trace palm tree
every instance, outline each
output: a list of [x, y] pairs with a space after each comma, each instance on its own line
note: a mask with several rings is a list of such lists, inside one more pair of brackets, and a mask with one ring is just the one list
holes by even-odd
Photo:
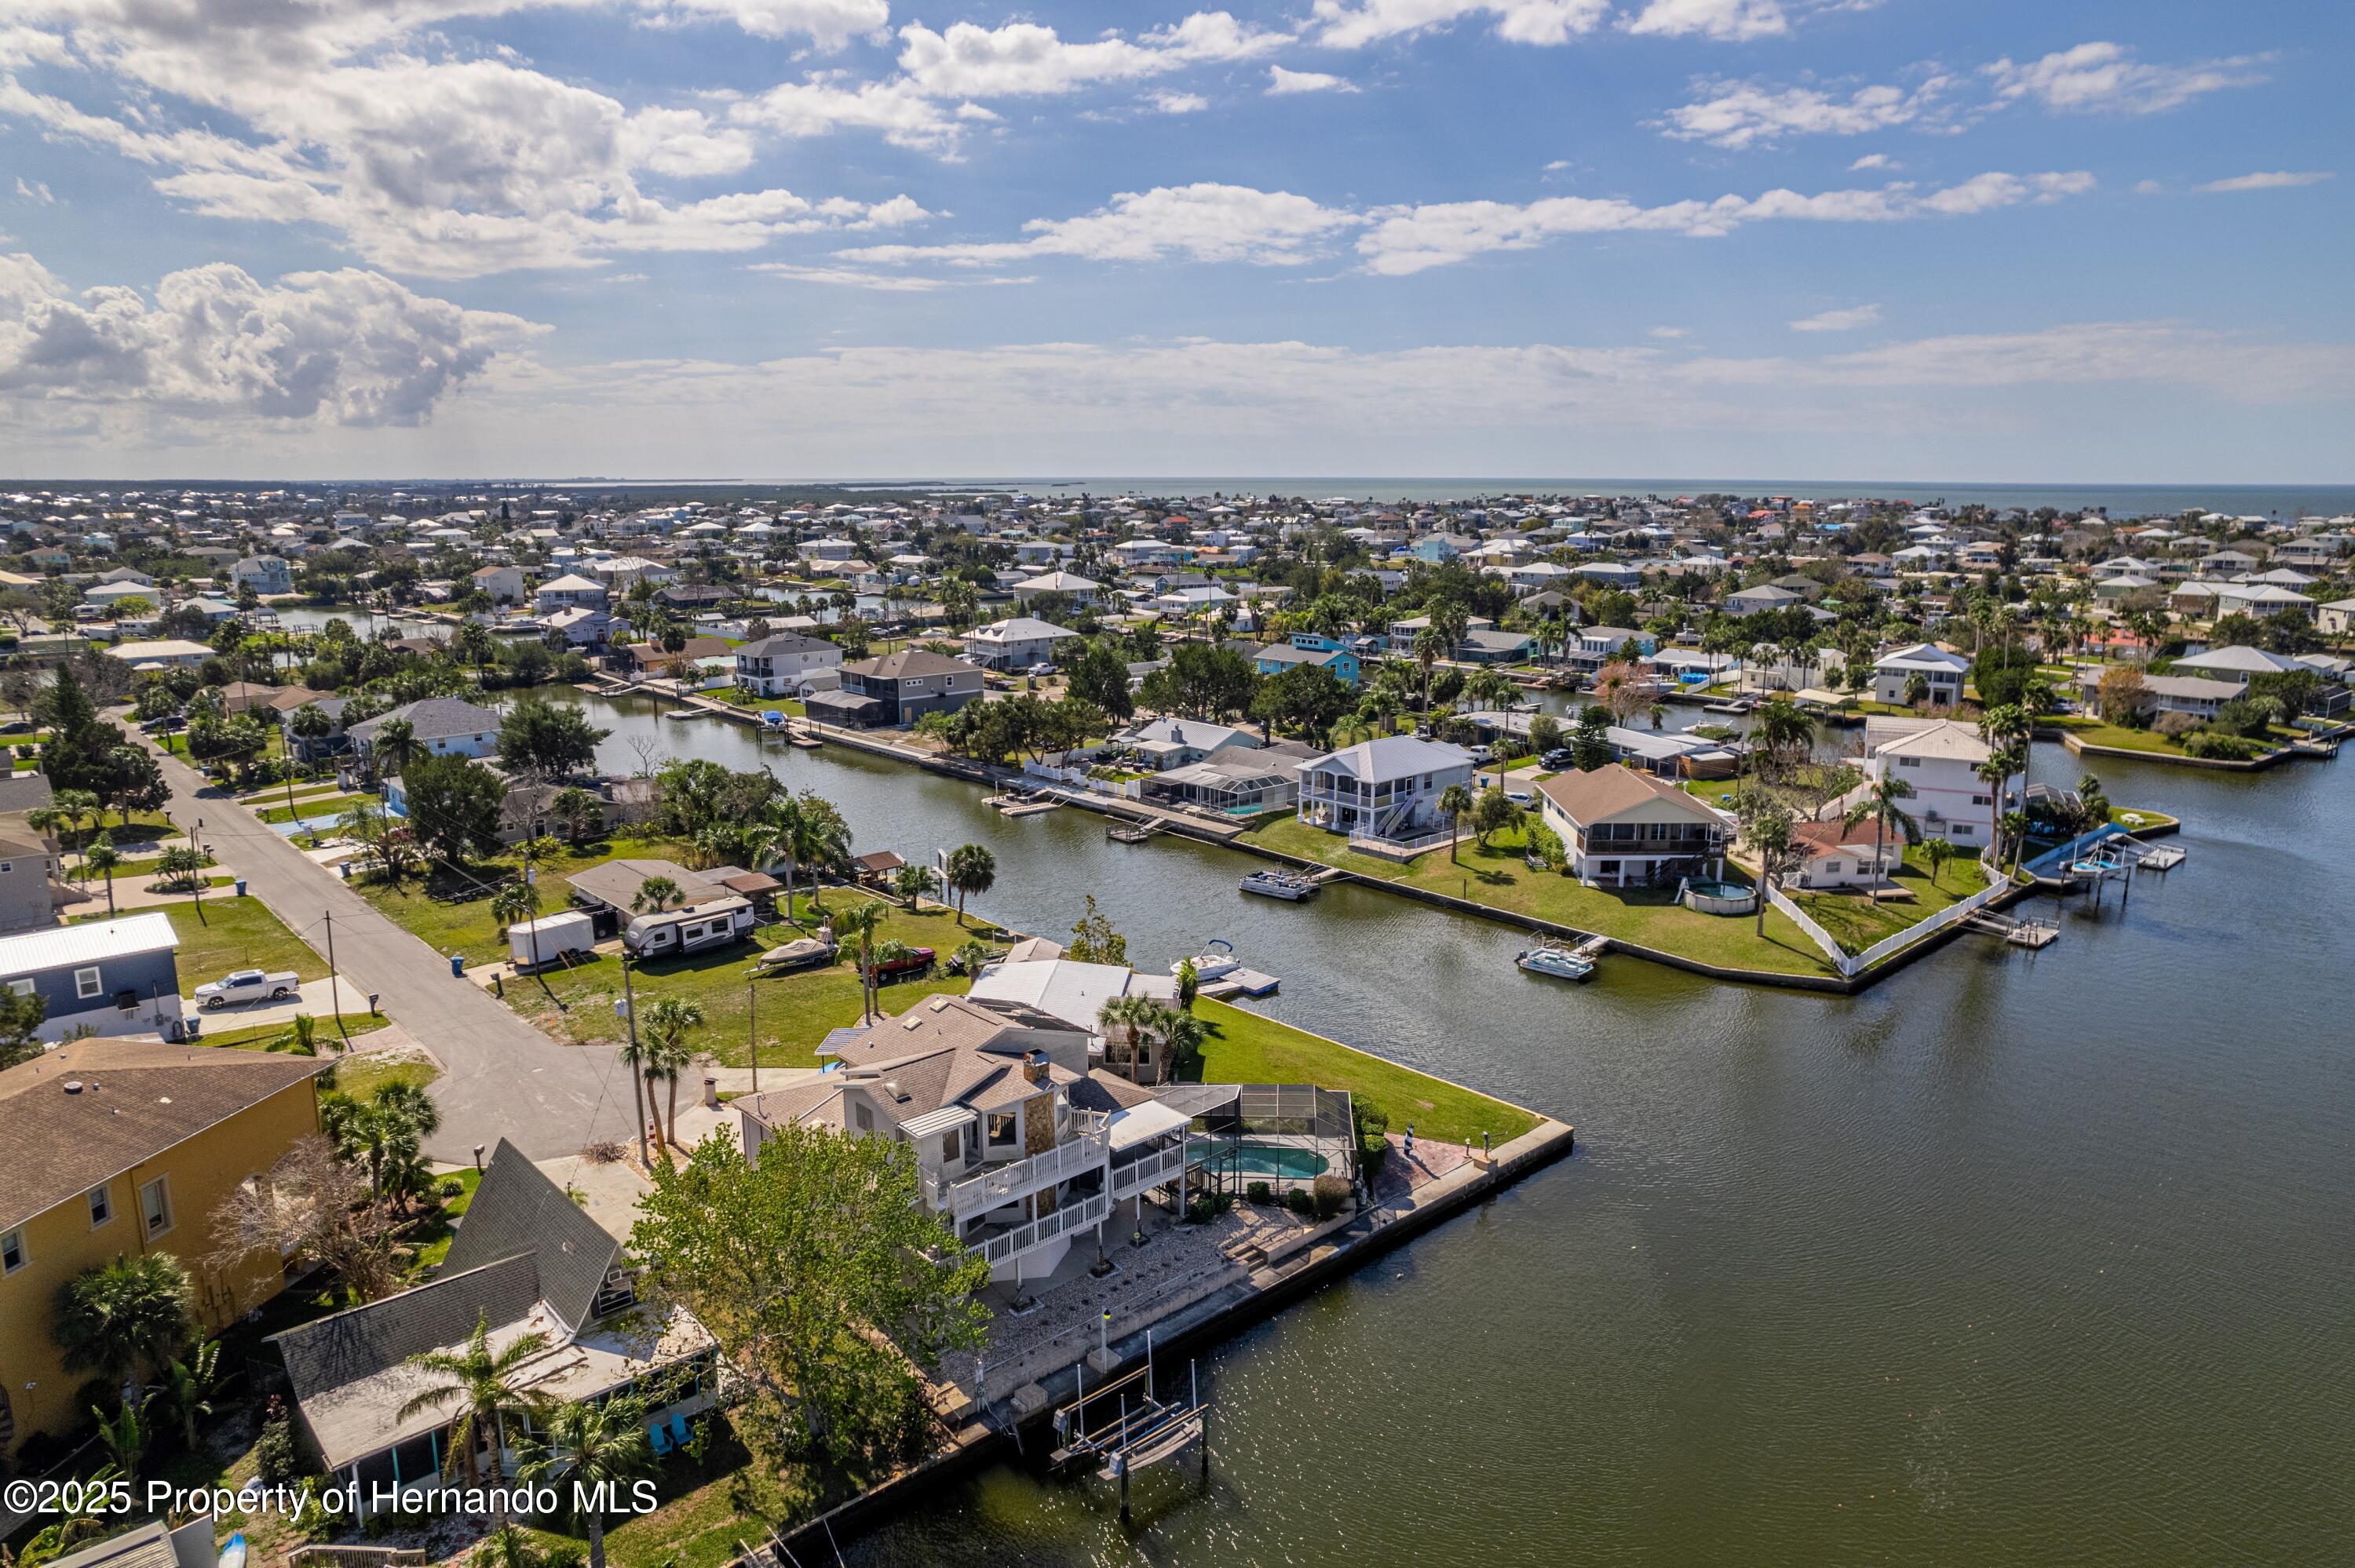
[[645, 878], [632, 899], [630, 907], [634, 914], [662, 913], [672, 901], [682, 897], [681, 890], [675, 879], [659, 875]]
[[112, 876], [124, 859], [112, 843], [110, 835], [101, 832], [84, 853], [83, 863], [85, 872], [96, 872], [104, 877], [107, 895], [109, 917], [112, 918], [116, 912], [112, 885]]
[[1917, 820], [1904, 810], [1900, 802], [1914, 794], [1910, 785], [1891, 775], [1870, 782], [1862, 798], [1845, 813], [1843, 828], [1851, 830], [1869, 819], [1875, 824], [1875, 881], [1870, 890], [1871, 900], [1877, 905], [1882, 882], [1889, 877], [1884, 868], [1886, 831], [1893, 825], [1900, 828], [1904, 842], [1918, 842], [1922, 832]]
[[62, 1363], [69, 1372], [89, 1372], [116, 1384], [143, 1368], [166, 1365], [191, 1336], [190, 1284], [185, 1268], [172, 1254], [159, 1252], [119, 1257], [83, 1271], [59, 1287], [51, 1330], [65, 1352]]
[[409, 719], [386, 718], [378, 727], [370, 745], [370, 758], [379, 777], [399, 777], [408, 766], [424, 754], [424, 746], [416, 736], [413, 724]]
[[932, 891], [935, 874], [931, 867], [920, 864], [908, 864], [900, 868], [894, 878], [895, 889], [906, 902], [907, 907], [911, 911], [915, 910], [921, 898]]
[[2010, 779], [2024, 764], [2024, 759], [2009, 749], [1998, 748], [1973, 768], [1973, 775], [1989, 787], [1990, 816], [1990, 846], [1997, 863], [2002, 860], [2005, 839], [2003, 810], [2005, 797]]
[[137, 1400], [126, 1396], [121, 1403], [115, 1415], [111, 1418], [94, 1405], [91, 1413], [99, 1419], [99, 1436], [127, 1480], [135, 1482], [151, 1437]]
[[1944, 864], [1953, 858], [1955, 853], [1955, 846], [1945, 837], [1931, 837], [1923, 842], [1921, 845], [1923, 856], [1932, 869], [1934, 887], [1937, 885]]
[[408, 1357], [407, 1364], [436, 1381], [403, 1404], [395, 1419], [404, 1422], [421, 1413], [456, 1405], [451, 1420], [448, 1465], [462, 1465], [470, 1482], [480, 1484], [482, 1473], [477, 1449], [488, 1441], [491, 1487], [498, 1490], [504, 1473], [506, 1418], [512, 1414], [527, 1421], [548, 1415], [552, 1402], [545, 1394], [515, 1384], [518, 1369], [549, 1348], [549, 1336], [539, 1331], [526, 1332], [495, 1352], [490, 1346], [486, 1311], [464, 1345], [456, 1351], [431, 1351]]
[[969, 978], [978, 977], [982, 968], [994, 957], [992, 949], [985, 943], [975, 938], [967, 938], [952, 954], [950, 961], [954, 970]]
[[536, 885], [518, 879], [502, 885], [491, 901], [490, 910], [499, 935], [504, 937], [510, 926], [528, 922], [536, 917], [540, 901]]
[[1789, 698], [1778, 695], [1765, 703], [1759, 710], [1751, 736], [1770, 765], [1778, 773], [1786, 754], [1803, 752], [1813, 746], [1817, 732], [1816, 723]]
[[518, 1478], [533, 1486], [567, 1484], [575, 1506], [571, 1515], [584, 1524], [588, 1538], [589, 1568], [606, 1568], [603, 1512], [591, 1499], [620, 1494], [623, 1484], [649, 1472], [654, 1459], [645, 1418], [645, 1402], [633, 1396], [616, 1396], [599, 1403], [574, 1403], [559, 1406], [547, 1420], [547, 1438], [520, 1467]]
[[198, 1444], [197, 1421], [215, 1413], [208, 1398], [218, 1383], [217, 1371], [219, 1345], [217, 1340], [201, 1343], [186, 1358], [175, 1359], [164, 1372], [162, 1395], [168, 1408], [180, 1421], [185, 1448], [193, 1452]]
[[844, 944], [855, 948], [861, 988], [862, 1022], [871, 1022], [879, 1014], [873, 1001], [875, 959], [885, 912], [882, 904], [868, 901], [844, 911], [834, 918], [837, 935]]
[[389, 1190], [406, 1193], [421, 1170], [421, 1143], [440, 1128], [440, 1110], [425, 1090], [411, 1083], [397, 1080], [386, 1083], [366, 1100], [340, 1094], [322, 1097], [320, 1107], [322, 1130], [346, 1160], [368, 1170], [373, 1196], [380, 1202]]
[[1765, 804], [1752, 813], [1742, 828], [1761, 864], [1755, 903], [1755, 935], [1763, 939], [1764, 916], [1775, 878], [1786, 869], [1793, 852], [1793, 820], [1788, 810], [1761, 792]]
[[984, 844], [969, 842], [952, 851], [946, 859], [947, 885], [957, 895], [957, 917], [960, 927], [964, 924], [966, 895], [970, 894], [985, 894], [994, 885], [996, 865], [993, 853]]
[[666, 1141], [676, 1143], [678, 1081], [694, 1061], [695, 1053], [687, 1044], [688, 1032], [705, 1025], [708, 1018], [700, 1003], [681, 997], [664, 997], [648, 1007], [641, 1024], [655, 1044], [648, 1071], [649, 1087], [657, 1076], [667, 1085], [668, 1099]]
[[1135, 1073], [1138, 1034], [1149, 1027], [1159, 1007], [1150, 997], [1130, 994], [1107, 999], [1099, 1010], [1098, 1024], [1107, 1037], [1107, 1051], [1111, 1036], [1116, 1029], [1120, 1032], [1127, 1051], [1127, 1073], [1133, 1078]]
[[1438, 801], [1438, 810], [1449, 821], [1451, 826], [1450, 863], [1460, 863], [1457, 858], [1457, 842], [1460, 839], [1465, 821], [1472, 814], [1476, 801], [1473, 792], [1467, 786], [1459, 783], [1452, 785], [1443, 791]]
[[569, 786], [556, 793], [550, 802], [551, 816], [563, 827], [569, 842], [576, 848], [587, 838], [593, 827], [602, 825], [602, 812], [598, 801], [588, 790], [578, 786]]
[[307, 1013], [299, 1013], [291, 1020], [285, 1032], [267, 1044], [266, 1050], [280, 1051], [305, 1057], [315, 1057], [317, 1054], [316, 1020]]

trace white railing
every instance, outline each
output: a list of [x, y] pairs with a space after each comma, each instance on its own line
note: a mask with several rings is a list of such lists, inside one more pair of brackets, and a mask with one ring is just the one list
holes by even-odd
[[1028, 1159], [1000, 1166], [947, 1186], [947, 1205], [959, 1217], [1009, 1202], [1031, 1192], [1105, 1164], [1107, 1143], [1102, 1131], [1083, 1131], [1074, 1138]]
[[1975, 914], [2007, 891], [2009, 884], [2000, 867], [1983, 857], [1980, 863], [1987, 877], [1987, 886], [1855, 954], [1847, 953], [1824, 929], [1774, 885], [1769, 888], [1770, 904], [1796, 923], [1822, 949], [1835, 969], [1845, 978], [1850, 978], [1904, 948]]
[[983, 1256], [993, 1266], [1073, 1230], [1082, 1229], [1100, 1222], [1108, 1212], [1109, 1199], [1100, 1194], [987, 1239], [983, 1245]]
[[1124, 1198], [1172, 1179], [1184, 1170], [1187, 1150], [1181, 1141], [1140, 1158], [1126, 1167], [1115, 1165], [1113, 1169], [1113, 1196]]

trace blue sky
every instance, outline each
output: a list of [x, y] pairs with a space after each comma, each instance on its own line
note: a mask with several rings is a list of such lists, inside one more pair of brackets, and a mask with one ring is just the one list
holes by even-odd
[[2342, 6], [1934, 5], [1904, 0], [1317, 0], [1224, 10], [857, 0], [12, 0], [0, 38], [0, 468], [27, 475], [627, 474], [652, 477], [1081, 473], [1689, 474], [1970, 480], [2313, 481], [2354, 479], [2355, 334], [2345, 283], [2355, 130], [2341, 80], [2355, 27]]

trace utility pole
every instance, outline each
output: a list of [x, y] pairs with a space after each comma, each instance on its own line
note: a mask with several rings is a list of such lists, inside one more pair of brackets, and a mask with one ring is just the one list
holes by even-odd
[[341, 1016], [339, 985], [336, 972], [332, 925], [332, 911], [325, 911], [323, 915], [330, 969], [331, 1001], [336, 1025], [343, 1041], [343, 1049], [347, 1053], [349, 1049], [348, 1032]]
[[192, 883], [195, 908], [200, 922], [205, 923], [201, 908], [201, 895], [206, 880], [206, 869], [202, 863], [204, 857], [198, 849], [197, 835], [204, 824], [201, 816], [196, 818], [189, 831], [189, 843], [190, 851], [197, 863], [192, 874]]
[[748, 981], [748, 1044], [751, 1055], [751, 1089], [756, 1096], [759, 1092], [758, 1072], [757, 1016], [757, 983]]
[[638, 1070], [638, 1043], [629, 955], [625, 946], [621, 958], [625, 993], [623, 1006], [630, 1044], [629, 1059], [625, 1063], [632, 1078], [637, 1134], [643, 1165], [651, 1171], [651, 1156], [646, 1139], [646, 1122], [642, 1077]]

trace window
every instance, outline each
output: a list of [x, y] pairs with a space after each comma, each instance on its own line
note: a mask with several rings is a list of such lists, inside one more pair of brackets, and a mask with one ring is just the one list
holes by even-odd
[[0, 861], [0, 875], [9, 874], [13, 870], [13, 863]]
[[871, 1111], [866, 1105], [859, 1105], [855, 1107], [855, 1121], [858, 1129], [863, 1132], [872, 1132], [874, 1126], [874, 1118]]
[[77, 997], [85, 1000], [101, 995], [103, 989], [100, 969], [94, 966], [76, 970], [74, 977]]
[[1018, 1135], [1018, 1115], [1013, 1111], [989, 1114], [986, 1129], [987, 1141], [992, 1144], [1012, 1143]]
[[8, 983], [10, 991], [18, 996], [28, 996], [34, 994], [36, 988], [35, 981], [30, 979], [11, 980]]
[[1973, 795], [1972, 800], [1972, 805], [1978, 807], [1985, 807], [1992, 804], [1991, 797], [1985, 795]]
[[91, 1228], [95, 1229], [110, 1223], [113, 1216], [110, 1188], [102, 1185], [89, 1192], [88, 1200]]
[[1898, 766], [1902, 768], [1918, 768], [1921, 765], [1921, 758], [1913, 757], [1900, 757], [1898, 760]]
[[1836, 858], [1825, 862], [1825, 869], [1828, 874], [1839, 874], [1843, 869], [1843, 863]]
[[151, 1241], [172, 1229], [173, 1219], [166, 1178], [160, 1177], [140, 1187], [139, 1192], [144, 1233]]
[[20, 1227], [0, 1234], [0, 1274], [12, 1274], [24, 1266], [27, 1261], [23, 1233]]
[[943, 1162], [957, 1162], [963, 1159], [963, 1142], [961, 1129], [952, 1128], [943, 1135], [942, 1152]]

